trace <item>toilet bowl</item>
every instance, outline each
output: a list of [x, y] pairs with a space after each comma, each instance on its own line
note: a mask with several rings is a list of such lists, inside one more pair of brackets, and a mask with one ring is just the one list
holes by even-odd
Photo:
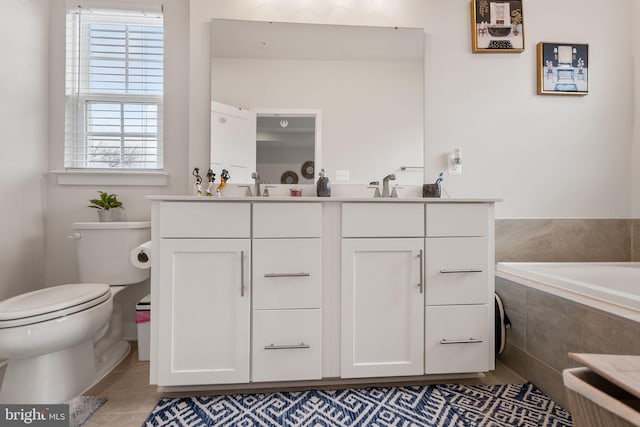
[[0, 403], [60, 403], [80, 394], [101, 379], [128, 354], [130, 346], [121, 336], [120, 310], [114, 304], [114, 296], [127, 285], [138, 283], [148, 278], [150, 272], [132, 267], [129, 256], [132, 249], [150, 238], [150, 222], [113, 222], [109, 223], [74, 223], [74, 227], [80, 279], [83, 283], [67, 284], [43, 289], [16, 296], [0, 302], [0, 358], [8, 361], [0, 392]]
[[93, 349], [93, 338], [108, 322], [112, 308], [112, 297], [108, 284], [70, 284], [34, 291], [8, 299], [0, 303], [0, 359], [9, 359], [0, 394], [0, 403], [55, 403], [68, 399], [68, 395], [78, 388], [84, 389], [88, 385], [87, 378], [95, 368]]

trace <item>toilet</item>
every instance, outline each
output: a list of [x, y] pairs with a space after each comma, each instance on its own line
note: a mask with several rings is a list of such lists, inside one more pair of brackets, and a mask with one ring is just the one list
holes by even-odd
[[69, 237], [76, 241], [80, 283], [60, 285], [22, 294], [0, 302], [0, 358], [8, 361], [0, 392], [0, 404], [14, 403], [45, 404], [62, 403], [80, 394], [95, 384], [128, 354], [130, 346], [121, 336], [121, 322], [119, 306], [114, 303], [114, 296], [127, 286], [141, 282], [149, 277], [149, 270], [134, 267], [130, 260], [131, 250], [150, 239], [150, 222], [83, 222], [73, 224], [74, 234]]

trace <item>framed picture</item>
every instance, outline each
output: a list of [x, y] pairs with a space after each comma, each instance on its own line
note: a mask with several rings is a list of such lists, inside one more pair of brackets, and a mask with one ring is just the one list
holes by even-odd
[[524, 27], [522, 1], [507, 1], [471, 0], [472, 48], [473, 53], [518, 53], [524, 51]]
[[541, 42], [537, 44], [538, 94], [567, 95], [588, 95], [588, 87], [589, 61], [587, 44], [547, 42]]

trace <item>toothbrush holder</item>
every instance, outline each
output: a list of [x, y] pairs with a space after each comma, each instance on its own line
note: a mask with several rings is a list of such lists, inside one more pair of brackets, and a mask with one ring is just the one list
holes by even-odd
[[441, 196], [441, 189], [440, 184], [424, 184], [422, 188], [422, 196], [426, 198], [440, 198]]

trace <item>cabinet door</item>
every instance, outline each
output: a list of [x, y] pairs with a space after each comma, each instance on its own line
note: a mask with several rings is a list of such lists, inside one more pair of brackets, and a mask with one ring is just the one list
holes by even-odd
[[159, 368], [158, 385], [186, 385], [248, 382], [249, 378], [250, 308], [250, 240], [244, 239], [162, 239], [160, 243], [160, 261], [163, 267], [159, 293]]
[[425, 370], [426, 374], [462, 373], [489, 371], [494, 368], [491, 364], [493, 359], [491, 333], [492, 319], [488, 304], [482, 305], [459, 305], [426, 307]]
[[322, 244], [321, 239], [254, 239], [253, 244], [253, 309], [278, 309], [321, 308], [322, 266]]
[[425, 268], [426, 290], [426, 305], [436, 305], [469, 304], [487, 304], [493, 297], [493, 293], [489, 291], [490, 286], [488, 258], [488, 239], [484, 237], [455, 237], [451, 238], [426, 238], [426, 264]]
[[322, 313], [321, 309], [301, 310], [253, 310], [252, 382], [266, 381], [305, 380], [322, 379]]
[[423, 239], [401, 238], [397, 239], [342, 239], [342, 296], [341, 377], [346, 378], [411, 375], [423, 374], [424, 312], [424, 298], [422, 276]]

